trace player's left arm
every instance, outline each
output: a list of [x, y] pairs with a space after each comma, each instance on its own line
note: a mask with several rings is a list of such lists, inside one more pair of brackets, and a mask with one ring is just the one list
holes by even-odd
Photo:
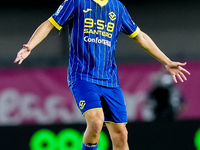
[[184, 82], [184, 80], [188, 80], [187, 79], [184, 74], [185, 73], [189, 75], [191, 74], [185, 69], [182, 67], [186, 65], [186, 61], [185, 63], [183, 63], [172, 61], [161, 51], [149, 36], [145, 33], [141, 31], [140, 31], [137, 36], [136, 36], [133, 38], [138, 45], [142, 47], [145, 51], [156, 59], [164, 65], [168, 71], [172, 76], [176, 84], [177, 82], [176, 76], [181, 82]]

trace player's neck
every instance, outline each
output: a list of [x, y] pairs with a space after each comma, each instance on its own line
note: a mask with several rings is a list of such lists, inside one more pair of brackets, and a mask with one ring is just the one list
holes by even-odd
[[108, 0], [93, 0], [101, 6], [101, 7], [105, 6], [108, 2]]

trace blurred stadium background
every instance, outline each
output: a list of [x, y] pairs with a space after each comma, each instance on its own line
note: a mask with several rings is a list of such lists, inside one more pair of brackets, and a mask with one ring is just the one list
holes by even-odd
[[[32, 34], [39, 25], [53, 14], [62, 2], [62, 0], [53, 1], [41, 0], [31, 0], [27, 1], [21, 0], [1, 0], [0, 3], [0, 105], [0, 150], [7, 150], [80, 150], [80, 143], [85, 126], [84, 120], [74, 102], [67, 85], [68, 45], [68, 31], [67, 27], [63, 28], [61, 32], [54, 29], [45, 40], [33, 50], [32, 54], [20, 66], [13, 63], [17, 53], [28, 40]], [[151, 101], [150, 93], [156, 85], [170, 84], [170, 79], [165, 76], [162, 65], [150, 56], [124, 34], [120, 34], [116, 54], [116, 60], [118, 64], [119, 77], [126, 101], [129, 121], [128, 125], [130, 149], [139, 150], [200, 150], [200, 102], [199, 104], [200, 74], [199, 70], [200, 64], [200, 46], [199, 42], [200, 36], [200, 0], [121, 0], [125, 5], [129, 11], [135, 23], [145, 32], [150, 36], [165, 54], [173, 60], [189, 63], [184, 67], [191, 72], [191, 76], [187, 76], [188, 81], [184, 83], [178, 83], [172, 90], [173, 99], [170, 99], [171, 109], [174, 109], [173, 119], [156, 120], [158, 114], [154, 114], [155, 102]], [[111, 145], [107, 130], [104, 127], [101, 137], [99, 150], [112, 150]], [[175, 95], [173, 91], [178, 91]]]

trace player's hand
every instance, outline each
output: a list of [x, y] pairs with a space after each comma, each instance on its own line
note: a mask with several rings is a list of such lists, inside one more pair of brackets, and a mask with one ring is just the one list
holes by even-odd
[[17, 53], [17, 56], [15, 60], [14, 59], [14, 63], [17, 63], [18, 61], [18, 64], [21, 64], [23, 61], [25, 59], [29, 56], [31, 52], [30, 47], [29, 45], [25, 44], [24, 44], [22, 49]]
[[190, 75], [190, 72], [189, 72], [181, 66], [185, 66], [186, 65], [186, 61], [185, 63], [175, 62], [172, 61], [170, 64], [166, 65], [165, 66], [168, 71], [172, 76], [175, 83], [177, 83], [177, 81], [176, 77], [182, 82], [184, 82], [184, 80], [188, 80], [187, 79], [184, 74], [185, 73], [189, 75]]

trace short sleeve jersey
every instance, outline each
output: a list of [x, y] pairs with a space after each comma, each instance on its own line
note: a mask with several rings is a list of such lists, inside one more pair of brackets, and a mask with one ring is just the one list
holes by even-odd
[[48, 19], [56, 28], [60, 30], [67, 23], [69, 27], [69, 54], [68, 77], [68, 85], [70, 85], [74, 82], [78, 80], [85, 80], [100, 85], [108, 87], [119, 87], [119, 82], [116, 63], [115, 60], [115, 51], [117, 43], [117, 39], [120, 31], [123, 32], [132, 38], [136, 36], [140, 30], [138, 26], [134, 23], [124, 5], [120, 1], [116, 0], [101, 1], [99, 0], [65, 0], [60, 6], [56, 12]]

